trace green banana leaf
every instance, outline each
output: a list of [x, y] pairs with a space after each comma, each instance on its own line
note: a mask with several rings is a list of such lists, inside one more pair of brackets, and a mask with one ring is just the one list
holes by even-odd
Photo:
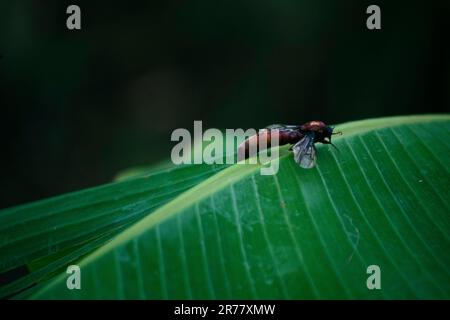
[[[81, 192], [66, 209], [62, 203], [36, 204], [0, 212], [0, 261], [4, 269], [47, 256], [34, 253], [52, 251], [46, 243], [36, 241], [34, 250], [30, 250], [25, 234], [44, 235], [50, 232], [46, 213], [57, 212], [65, 219], [55, 220], [64, 225], [57, 237], [67, 237], [65, 230], [75, 231], [65, 217], [81, 227], [82, 216], [97, 217], [108, 211], [116, 212], [120, 221], [124, 206], [134, 213], [140, 209], [142, 214], [113, 235], [111, 241], [101, 241], [89, 251], [70, 259], [65, 257], [97, 239], [86, 237], [73, 243], [75, 249], [66, 253], [62, 247], [59, 257], [49, 263], [58, 262], [59, 274], [36, 280], [37, 287], [17, 297], [39, 299], [273, 299], [349, 299], [406, 299], [411, 298], [450, 299], [450, 238], [449, 193], [450, 115], [381, 118], [337, 125], [343, 135], [334, 139], [338, 152], [329, 146], [317, 145], [318, 161], [316, 168], [305, 170], [296, 165], [287, 147], [280, 147], [280, 168], [277, 175], [265, 176], [260, 174], [261, 165], [236, 165], [226, 168], [219, 166], [203, 176], [200, 172], [210, 167], [191, 166], [181, 178], [175, 169], [165, 185], [165, 192], [169, 192], [172, 179], [195, 181], [179, 193], [173, 192], [167, 202], [135, 208], [132, 196], [127, 203], [119, 191], [140, 194], [140, 200], [153, 199], [157, 188], [141, 192], [133, 189], [133, 183], [143, 177], [118, 182], [118, 193], [105, 194], [101, 206], [95, 205], [96, 189]], [[68, 276], [63, 268], [70, 262], [74, 261], [81, 267], [81, 290], [69, 290], [66, 283]], [[381, 289], [368, 289], [368, 267], [379, 266]], [[88, 212], [79, 211], [77, 201], [81, 204], [91, 201]], [[188, 171], [199, 167], [197, 179], [190, 177]], [[31, 222], [38, 219], [42, 222], [37, 229]], [[11, 230], [12, 224], [23, 229]]]
[[22, 277], [0, 287], [0, 299], [9, 296], [51, 276], [56, 271], [94, 250], [131, 225], [163, 204], [224, 168], [218, 165], [211, 166], [202, 165], [198, 166], [184, 166], [142, 171], [137, 178], [71, 193], [57, 197], [0, 211], [0, 273], [24, 266], [30, 271]]

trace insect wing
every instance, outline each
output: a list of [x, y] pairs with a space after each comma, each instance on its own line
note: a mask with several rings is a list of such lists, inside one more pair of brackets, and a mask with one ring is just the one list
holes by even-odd
[[293, 146], [294, 158], [296, 162], [300, 167], [308, 169], [314, 167], [316, 162], [316, 150], [314, 144], [314, 134], [308, 134], [303, 137], [300, 141]]
[[286, 126], [282, 124], [273, 124], [268, 126], [264, 127], [267, 129], [278, 129], [285, 128]]
[[291, 125], [278, 124], [274, 124], [266, 127], [266, 129], [272, 130], [276, 129], [281, 131], [298, 130], [299, 128], [299, 126]]

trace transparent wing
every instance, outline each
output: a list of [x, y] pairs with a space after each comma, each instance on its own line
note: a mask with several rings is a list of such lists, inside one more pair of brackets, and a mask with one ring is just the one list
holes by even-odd
[[277, 124], [274, 124], [267, 126], [266, 129], [270, 129], [287, 130], [295, 130], [299, 129], [299, 126], [291, 125]]
[[314, 133], [306, 135], [298, 142], [292, 147], [294, 154], [294, 158], [296, 162], [300, 167], [308, 169], [314, 167], [316, 162], [316, 152], [314, 144]]

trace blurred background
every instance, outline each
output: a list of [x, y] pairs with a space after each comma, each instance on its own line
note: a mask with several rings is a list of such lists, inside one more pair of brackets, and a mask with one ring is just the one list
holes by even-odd
[[[275, 0], [181, 0], [114, 2], [98, 1], [67, 1], [5, 0], [0, 2], [0, 123], [1, 155], [0, 208], [7, 207], [108, 182], [120, 171], [129, 167], [154, 164], [169, 157], [171, 148], [170, 134], [177, 127], [192, 129], [194, 120], [203, 120], [205, 128], [259, 128], [274, 123], [298, 124], [311, 120], [322, 120], [331, 124], [372, 117], [406, 114], [449, 112], [450, 101], [449, 1]], [[71, 3], [81, 6], [82, 31], [71, 31], [66, 28], [66, 9]], [[371, 3], [381, 6], [382, 29], [373, 31], [366, 29], [366, 9]]]

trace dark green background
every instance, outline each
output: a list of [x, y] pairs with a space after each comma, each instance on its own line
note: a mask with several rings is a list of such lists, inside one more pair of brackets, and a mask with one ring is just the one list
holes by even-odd
[[[421, 1], [251, 0], [242, 1], [208, 0], [186, 1], [181, 0], [113, 2], [107, 1], [42, 1], [23, 0], [0, 2], [0, 86], [2, 162], [0, 208], [46, 197], [110, 181], [118, 171], [131, 166], [152, 164], [168, 157], [171, 148], [170, 135], [175, 128], [183, 127], [191, 129], [194, 120], [204, 120], [204, 127], [235, 128], [261, 127], [273, 123], [296, 124], [315, 119], [336, 123], [369, 117], [449, 111], [450, 98], [449, 29], [449, 1]], [[71, 3], [80, 4], [82, 12], [82, 31], [66, 30], [66, 8]], [[382, 9], [382, 30], [370, 31], [366, 28], [366, 7], [377, 3]]]

